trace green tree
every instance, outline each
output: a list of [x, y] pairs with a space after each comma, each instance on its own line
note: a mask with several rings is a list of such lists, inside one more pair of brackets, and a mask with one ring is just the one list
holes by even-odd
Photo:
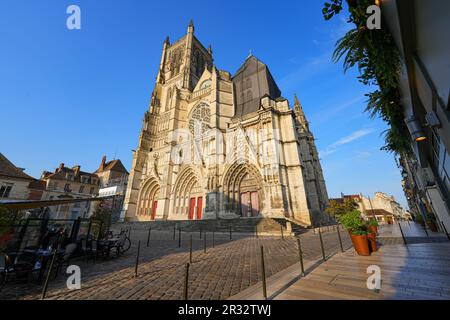
[[353, 200], [349, 199], [346, 199], [342, 202], [334, 200], [330, 200], [328, 206], [325, 210], [326, 212], [332, 216], [337, 218], [342, 215], [346, 213], [351, 212], [358, 208], [358, 205]]
[[[375, 4], [375, 0], [362, 0], [354, 1], [347, 0], [350, 16], [347, 22], [354, 24], [354, 28], [347, 32], [342, 38], [337, 41], [332, 59], [336, 62], [343, 59], [344, 72], [357, 65], [360, 74], [358, 80], [366, 85], [379, 87], [366, 95], [368, 99], [366, 110], [371, 117], [379, 117], [389, 125], [389, 129], [384, 132], [385, 144], [382, 149], [397, 155], [404, 153], [411, 154], [410, 137], [404, 118], [403, 107], [400, 102], [399, 77], [401, 68], [400, 59], [400, 54], [390, 33], [387, 28], [368, 30], [366, 23], [369, 15], [366, 11], [367, 7]], [[342, 0], [332, 0], [324, 4], [322, 12], [324, 17], [327, 21], [340, 12], [343, 8]]]
[[[92, 225], [92, 233], [97, 237], [103, 238], [107, 235], [106, 234], [110, 227], [112, 219], [112, 210], [108, 208], [104, 208], [100, 206], [93, 214], [90, 219], [94, 222]], [[100, 228], [100, 224], [101, 226], [101, 231]], [[99, 232], [101, 232], [100, 236]]]

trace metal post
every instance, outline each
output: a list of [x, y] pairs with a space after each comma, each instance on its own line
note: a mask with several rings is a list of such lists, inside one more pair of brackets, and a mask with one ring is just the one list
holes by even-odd
[[426, 219], [424, 222], [423, 228], [424, 226], [424, 230], [428, 238], [429, 236], [426, 225]]
[[280, 225], [281, 235], [281, 239], [284, 240], [284, 236], [283, 227], [284, 226]]
[[262, 245], [261, 247], [261, 261], [262, 279], [262, 286], [264, 299], [267, 300], [267, 289], [266, 280], [265, 267], [264, 254], [264, 250]]
[[326, 259], [324, 245], [321, 231], [321, 227], [319, 225], [319, 236], [320, 240], [321, 248], [323, 259], [323, 261], [326, 261]]
[[137, 277], [138, 275], [138, 266], [139, 262], [140, 250], [140, 241], [139, 239], [138, 244], [137, 253], [135, 267], [135, 272], [134, 277]]
[[178, 247], [181, 248], [181, 228], [178, 228]]
[[149, 228], [147, 242], [147, 247], [149, 247], [149, 243], [151, 238], [151, 225]]
[[232, 239], [232, 228], [231, 226], [229, 231], [230, 239], [231, 241]]
[[183, 290], [183, 298], [184, 300], [188, 300], [188, 290], [189, 274], [189, 270], [190, 264], [188, 263], [186, 263], [185, 268], [185, 274]]
[[204, 237], [204, 253], [206, 253], [207, 243], [206, 238], [206, 234], [205, 232], [203, 239]]
[[42, 293], [41, 299], [44, 300], [46, 295], [47, 290], [51, 272], [53, 268], [54, 263], [56, 259], [57, 251], [57, 247], [54, 251], [53, 255], [49, 268], [46, 279], [44, 285]]
[[301, 245], [301, 241], [299, 236], [297, 239], [298, 248], [299, 258], [301, 269], [301, 276], [305, 276], [305, 273], [303, 259], [303, 255]]
[[199, 238], [202, 239], [202, 227], [200, 226], [199, 234]]
[[189, 262], [192, 263], [192, 235], [190, 235], [190, 249]]
[[341, 251], [342, 252], [344, 252], [343, 244], [342, 241], [339, 228], [339, 225], [337, 225], [337, 229], [336, 227], [337, 232], [340, 245]]
[[258, 228], [259, 227], [255, 226], [255, 237], [258, 238]]
[[132, 230], [131, 225], [128, 233], [128, 237], [131, 242], [131, 232]]
[[410, 229], [411, 227], [409, 219], [407, 219], [408, 225]]
[[215, 231], [213, 231], [212, 234], [212, 246], [214, 249], [215, 245]]
[[400, 222], [398, 220], [398, 226], [399, 226], [403, 241], [405, 245], [406, 246], [407, 246], [407, 242], [402, 229]]
[[176, 233], [176, 226], [174, 226], [173, 229], [173, 240], [175, 240], [175, 239], [176, 235], [175, 237]]

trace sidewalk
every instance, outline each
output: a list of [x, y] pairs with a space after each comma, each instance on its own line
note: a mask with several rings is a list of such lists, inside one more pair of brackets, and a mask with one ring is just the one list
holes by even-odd
[[[404, 222], [401, 226], [406, 237], [423, 243], [404, 245], [398, 225], [385, 226], [380, 228], [380, 239], [394, 239], [394, 245], [382, 245], [379, 251], [368, 257], [358, 256], [352, 247], [344, 253], [339, 253], [329, 258], [326, 262], [305, 260], [306, 275], [303, 279], [299, 275], [300, 267], [298, 263], [272, 276], [267, 279], [267, 288], [269, 299], [282, 300], [302, 300], [351, 299], [355, 300], [388, 299], [450, 299], [450, 243], [444, 235], [430, 232], [428, 238], [420, 225]], [[369, 275], [366, 268], [371, 265], [380, 266], [382, 283], [379, 292], [367, 289], [366, 283]], [[261, 282], [229, 298], [239, 300], [262, 299], [262, 283]]]

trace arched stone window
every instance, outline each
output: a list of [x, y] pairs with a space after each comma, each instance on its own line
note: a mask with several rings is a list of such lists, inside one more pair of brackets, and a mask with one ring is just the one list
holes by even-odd
[[194, 137], [198, 137], [202, 136], [209, 130], [211, 117], [210, 106], [206, 103], [202, 102], [195, 107], [191, 112], [189, 123], [189, 128], [191, 133]]
[[206, 80], [203, 82], [202, 83], [200, 86], [200, 90], [205, 89], [211, 87], [211, 82], [212, 84], [211, 80], [207, 79], [209, 80]]

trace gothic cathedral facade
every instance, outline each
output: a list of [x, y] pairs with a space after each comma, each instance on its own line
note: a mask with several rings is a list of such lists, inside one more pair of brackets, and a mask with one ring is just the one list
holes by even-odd
[[163, 45], [161, 61], [149, 108], [145, 114], [137, 148], [133, 153], [132, 166], [128, 183], [124, 207], [126, 221], [219, 219], [260, 217], [289, 218], [305, 225], [313, 225], [328, 219], [324, 211], [328, 201], [327, 191], [313, 136], [301, 106], [296, 97], [292, 109], [287, 99], [283, 98], [279, 89], [266, 65], [251, 54], [233, 77], [228, 71], [218, 70], [214, 64], [211, 47], [205, 48], [194, 35], [194, 27], [191, 21], [185, 36], [171, 44], [167, 38]]

